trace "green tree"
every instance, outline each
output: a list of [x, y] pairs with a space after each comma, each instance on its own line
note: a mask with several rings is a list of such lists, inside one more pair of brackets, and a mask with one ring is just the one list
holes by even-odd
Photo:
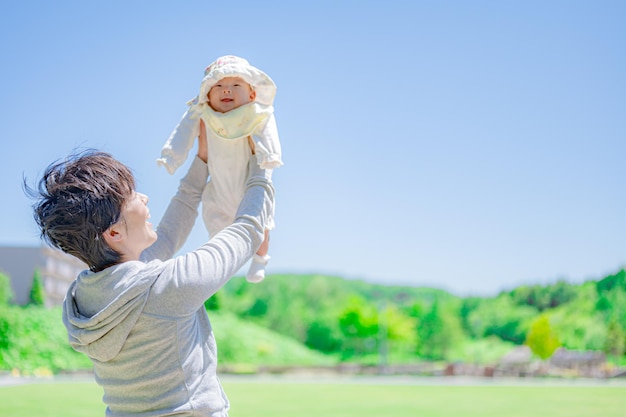
[[11, 314], [14, 307], [10, 307], [5, 305], [0, 305], [0, 369], [3, 369], [5, 360], [4, 361], [5, 352], [10, 345], [10, 338], [11, 334], [10, 329]]
[[576, 297], [576, 291], [574, 286], [561, 279], [556, 283], [551, 285], [545, 286], [536, 285], [532, 286], [520, 286], [509, 293], [516, 304], [533, 306], [540, 311], [544, 311], [548, 309], [557, 307], [570, 301]]
[[439, 311], [439, 304], [436, 300], [422, 318], [417, 329], [418, 337], [420, 341], [419, 353], [420, 353], [425, 357], [431, 359], [440, 359], [443, 357], [443, 353], [440, 348], [440, 344], [437, 339], [443, 330], [443, 320]]
[[29, 304], [35, 306], [45, 306], [45, 292], [39, 269], [36, 269], [34, 273], [33, 279], [30, 291], [29, 298]]
[[525, 344], [529, 346], [533, 353], [540, 357], [542, 359], [547, 359], [560, 347], [560, 343], [551, 326], [547, 315], [542, 314], [531, 324]]
[[562, 346], [572, 350], [602, 350], [606, 339], [608, 317], [604, 311], [597, 310], [597, 292], [594, 282], [578, 287], [576, 299], [568, 303], [550, 311], [549, 315], [550, 319], [550, 324], [558, 338]]
[[208, 311], [216, 311], [220, 309], [220, 304], [221, 296], [219, 292], [218, 292], [214, 294], [204, 302], [205, 309]]
[[310, 323], [307, 330], [305, 344], [309, 347], [313, 349], [328, 353], [334, 352], [340, 350], [342, 345], [342, 334], [336, 317], [324, 315], [323, 316], [314, 318]]
[[435, 300], [431, 306], [430, 310], [423, 316], [418, 326], [417, 332], [419, 343], [418, 353], [427, 358], [438, 360], [447, 358], [448, 354], [453, 346], [458, 343], [462, 336], [462, 328], [458, 312], [450, 310], [450, 307], [443, 304], [438, 300]]
[[470, 323], [470, 318], [473, 311], [477, 310], [481, 303], [482, 299], [478, 297], [468, 297], [463, 299], [461, 305], [459, 313], [462, 325], [465, 331], [470, 335], [474, 336], [472, 327]]
[[503, 340], [512, 342], [516, 344], [521, 344], [525, 341], [529, 323], [538, 315], [536, 308], [526, 305], [518, 305], [514, 301], [508, 294], [502, 294], [493, 299], [484, 299], [479, 302], [473, 301], [473, 306], [468, 313], [465, 313], [466, 317], [464, 321], [466, 329], [472, 337], [477, 339], [493, 335], [498, 337]]
[[347, 305], [339, 318], [339, 323], [341, 331], [344, 336], [344, 346], [341, 352], [346, 356], [351, 356], [374, 352], [376, 347], [376, 340], [379, 331], [378, 320], [378, 313], [377, 309], [363, 298], [359, 296], [351, 296], [348, 301]]
[[614, 275], [610, 275], [599, 281], [596, 283], [598, 293], [601, 294], [604, 292], [610, 291], [616, 288], [620, 288], [626, 291], [626, 272], [623, 268], [619, 272]]
[[575, 299], [577, 295], [576, 287], [574, 285], [570, 284], [564, 280], [559, 280], [558, 282], [550, 286], [550, 308], [554, 308], [567, 303]]
[[384, 333], [381, 337], [386, 337], [391, 352], [399, 352], [414, 353], [417, 348], [417, 332], [413, 329], [417, 328], [417, 319], [404, 314], [397, 306], [390, 304], [380, 311], [381, 316], [378, 320], [384, 324]]
[[620, 324], [617, 318], [613, 317], [608, 325], [607, 332], [604, 349], [605, 353], [612, 355], [618, 358], [622, 356], [626, 353], [626, 333]]
[[0, 305], [8, 305], [13, 298], [13, 294], [12, 290], [9, 276], [1, 272], [0, 273]]

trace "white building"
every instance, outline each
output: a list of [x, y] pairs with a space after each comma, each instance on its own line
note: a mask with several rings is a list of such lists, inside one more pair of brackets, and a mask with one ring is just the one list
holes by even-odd
[[9, 276], [14, 297], [12, 301], [14, 304], [23, 305], [28, 303], [35, 271], [39, 270], [44, 288], [46, 304], [48, 306], [60, 305], [70, 284], [81, 271], [87, 268], [85, 264], [74, 257], [52, 248], [46, 246], [36, 247], [16, 247], [0, 246], [0, 272]]

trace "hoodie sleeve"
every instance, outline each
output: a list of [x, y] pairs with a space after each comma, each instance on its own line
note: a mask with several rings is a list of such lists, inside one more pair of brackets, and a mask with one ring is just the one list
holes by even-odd
[[190, 105], [186, 112], [182, 116], [181, 120], [172, 132], [162, 149], [161, 154], [161, 158], [157, 159], [157, 164], [163, 166], [172, 174], [184, 163], [196, 137], [199, 135], [199, 119], [196, 114], [194, 105]]
[[156, 230], [158, 237], [156, 242], [142, 253], [141, 261], [149, 261], [155, 259], [165, 260], [171, 258], [183, 245], [190, 233], [195, 223], [203, 190], [207, 182], [208, 174], [207, 164], [195, 156], [187, 174], [181, 180], [177, 193], [172, 199]]
[[274, 190], [271, 180], [271, 171], [259, 169], [256, 158], [252, 157], [250, 163], [250, 176], [246, 185], [246, 191], [237, 213], [234, 223], [224, 229], [198, 249], [165, 262], [160, 276], [153, 288], [153, 298], [145, 310], [160, 314], [178, 316], [193, 313], [212, 295], [216, 292], [251, 258], [263, 241], [265, 230], [274, 205]]

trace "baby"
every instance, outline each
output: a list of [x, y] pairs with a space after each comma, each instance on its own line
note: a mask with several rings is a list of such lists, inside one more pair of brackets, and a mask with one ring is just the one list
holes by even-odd
[[[251, 154], [255, 154], [261, 168], [269, 170], [282, 165], [281, 150], [273, 108], [276, 86], [272, 79], [262, 71], [250, 65], [247, 60], [234, 56], [225, 56], [219, 58], [206, 68], [199, 95], [188, 103], [189, 107], [163, 147], [157, 164], [165, 166], [170, 174], [184, 163], [196, 137], [206, 138], [208, 147], [208, 162], [209, 178], [202, 195], [202, 211], [204, 223], [211, 237], [233, 222], [236, 211], [243, 196], [248, 175], [248, 164]], [[265, 277], [265, 267], [268, 263], [269, 231], [274, 228], [273, 212], [265, 232], [265, 239], [253, 258], [246, 276], [248, 282], [261, 282]]]

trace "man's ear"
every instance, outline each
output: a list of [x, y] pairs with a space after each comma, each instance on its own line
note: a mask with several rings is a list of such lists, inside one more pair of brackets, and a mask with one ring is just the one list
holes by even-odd
[[256, 98], [256, 92], [257, 91], [253, 90], [251, 91], [249, 96], [251, 101], [254, 101]]
[[102, 236], [109, 246], [112, 246], [119, 242], [122, 238], [122, 234], [117, 230], [116, 225], [113, 225], [103, 232]]

